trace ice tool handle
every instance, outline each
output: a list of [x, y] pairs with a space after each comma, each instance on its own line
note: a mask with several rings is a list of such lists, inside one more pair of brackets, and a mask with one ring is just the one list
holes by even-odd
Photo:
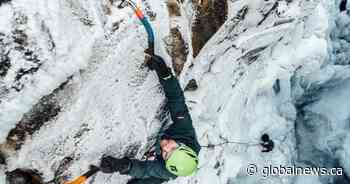
[[63, 183], [66, 184], [84, 184], [85, 181], [90, 177], [95, 174], [99, 171], [100, 171], [100, 168], [96, 166], [91, 165], [89, 171], [88, 171], [74, 180], [69, 182]]
[[145, 16], [141, 9], [132, 1], [130, 0], [123, 0], [120, 5], [122, 7], [127, 6], [125, 5], [130, 5], [130, 6], [134, 11], [136, 15], [143, 25], [148, 35], [148, 46], [150, 51], [153, 56], [154, 53], [154, 42], [155, 38], [154, 36], [154, 32], [151, 26], [151, 25], [148, 20]]

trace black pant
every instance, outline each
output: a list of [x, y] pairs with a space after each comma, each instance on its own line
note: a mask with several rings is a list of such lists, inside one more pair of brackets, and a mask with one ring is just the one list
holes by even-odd
[[133, 179], [129, 180], [127, 184], [160, 184], [167, 181], [167, 180], [156, 178], [149, 178], [145, 179]]

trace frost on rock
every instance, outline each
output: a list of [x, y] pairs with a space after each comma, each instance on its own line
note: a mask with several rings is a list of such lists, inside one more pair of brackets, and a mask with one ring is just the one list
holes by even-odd
[[170, 31], [170, 35], [168, 36], [167, 51], [168, 52], [172, 59], [173, 67], [176, 75], [179, 75], [183, 69], [184, 65], [185, 61], [186, 63], [188, 52], [188, 46], [183, 39], [183, 38], [179, 29], [177, 28], [172, 28]]
[[[297, 162], [303, 165], [330, 168], [342, 168], [342, 176], [319, 176], [319, 183], [350, 183], [348, 167], [348, 163], [344, 159], [348, 152], [347, 145], [348, 147], [347, 136], [348, 138], [350, 111], [349, 113], [350, 103], [346, 100], [346, 95], [350, 89], [349, 86], [350, 79], [348, 62], [347, 62], [349, 55], [346, 42], [348, 25], [347, 21], [348, 16], [345, 12], [336, 13], [335, 17], [329, 19], [334, 22], [334, 27], [330, 27], [330, 36], [331, 40], [330, 44], [329, 60], [327, 64], [319, 69], [309, 73], [301, 72], [296, 72], [292, 79], [293, 94], [297, 111], [296, 129], [297, 153], [298, 157]], [[328, 12], [337, 12], [335, 2], [332, 7], [335, 7]]]
[[[0, 111], [0, 120], [2, 124], [0, 136], [1, 140], [4, 141], [9, 130], [13, 128], [17, 122], [21, 119], [22, 115], [30, 110], [32, 106], [38, 102], [43, 96], [48, 95], [70, 76], [84, 66], [89, 55], [90, 49], [96, 35], [94, 37], [94, 29], [86, 27], [80, 21], [75, 19], [71, 9], [58, 1], [53, 1], [49, 3], [43, 3], [40, 1], [34, 1], [28, 4], [24, 3], [11, 2], [11, 6], [7, 5], [1, 6], [1, 28], [0, 45], [1, 72], [0, 91], [1, 96]], [[87, 35], [92, 39], [87, 39]]]
[[[347, 151], [343, 147], [346, 143], [346, 139], [350, 128], [349, 124], [350, 112], [346, 109], [350, 108], [350, 103], [343, 101], [349, 88], [350, 76], [348, 73], [350, 68], [349, 67], [329, 66], [316, 73], [309, 74], [309, 77], [307, 76], [302, 77], [302, 87], [304, 91], [304, 95], [298, 100], [297, 107], [296, 133], [298, 156], [298, 162], [310, 166], [315, 166], [329, 168], [346, 168], [346, 163], [342, 162], [342, 153]], [[320, 181], [323, 183], [339, 183], [340, 180], [350, 182], [344, 170], [344, 176], [329, 177], [325, 176], [320, 177]]]
[[18, 123], [15, 128], [10, 131], [7, 137], [6, 143], [10, 147], [14, 148], [16, 150], [20, 149], [21, 146], [28, 137], [32, 135], [37, 131], [47, 122], [53, 120], [57, 116], [61, 109], [60, 105], [58, 104], [56, 95], [57, 91], [54, 91], [52, 94], [45, 96], [36, 104], [33, 107], [29, 112], [24, 114], [22, 118]]
[[192, 2], [195, 10], [195, 17], [193, 21], [192, 30], [192, 37], [193, 57], [197, 56], [202, 48], [206, 43], [216, 32], [225, 21], [227, 16], [227, 0], [197, 0]]

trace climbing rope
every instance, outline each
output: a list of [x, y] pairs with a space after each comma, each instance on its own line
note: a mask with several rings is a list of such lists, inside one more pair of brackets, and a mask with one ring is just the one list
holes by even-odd
[[232, 141], [225, 141], [223, 142], [222, 142], [214, 144], [210, 143], [207, 145], [201, 145], [201, 147], [208, 148], [213, 148], [219, 146], [221, 146], [229, 144], [238, 144], [250, 146], [257, 146], [261, 144], [259, 143], [246, 142]]

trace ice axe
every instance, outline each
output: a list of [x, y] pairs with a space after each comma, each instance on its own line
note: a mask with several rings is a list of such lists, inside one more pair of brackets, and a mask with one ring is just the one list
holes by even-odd
[[66, 182], [63, 184], [82, 184], [90, 177], [95, 174], [99, 171], [100, 171], [100, 168], [94, 165], [90, 165], [90, 167], [89, 171], [88, 171], [82, 175], [78, 177], [72, 181]]
[[154, 37], [154, 33], [152, 28], [149, 22], [142, 11], [136, 4], [136, 3], [131, 0], [122, 0], [118, 7], [121, 8], [123, 8], [129, 5], [134, 11], [136, 15], [143, 25], [144, 26], [146, 31], [148, 35], [148, 48], [150, 52], [151, 55], [154, 55], [154, 42], [155, 38]]

